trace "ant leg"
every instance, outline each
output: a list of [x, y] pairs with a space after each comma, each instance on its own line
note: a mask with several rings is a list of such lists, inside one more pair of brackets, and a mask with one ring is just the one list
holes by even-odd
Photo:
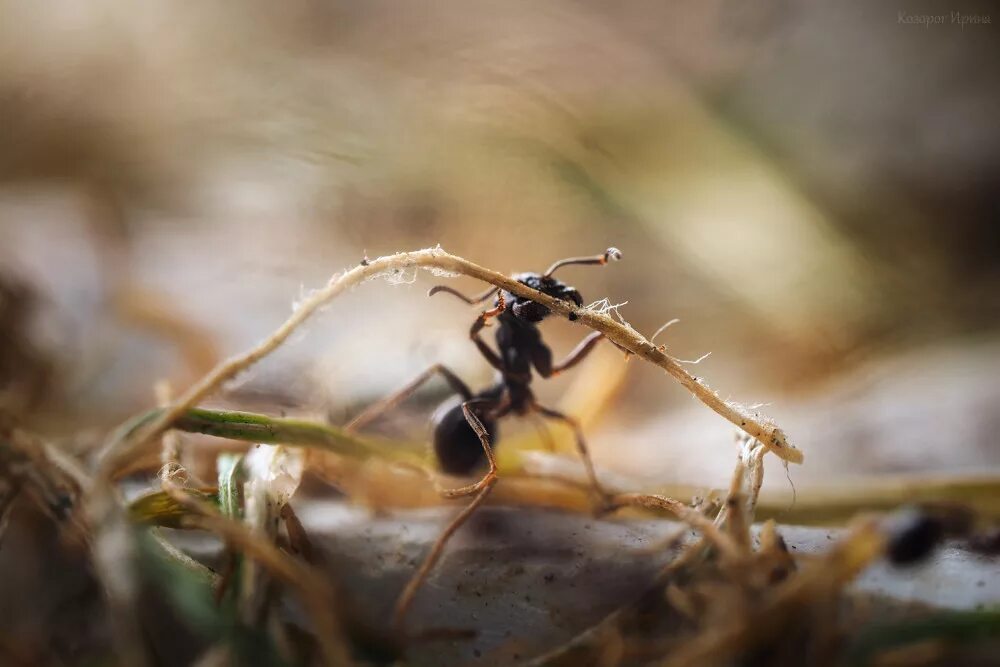
[[497, 370], [503, 372], [504, 368], [503, 362], [499, 356], [482, 339], [479, 334], [482, 329], [487, 326], [488, 320], [501, 314], [506, 308], [506, 304], [502, 292], [498, 297], [497, 304], [494, 308], [483, 312], [474, 322], [470, 330], [470, 338], [487, 361]]
[[403, 620], [416, 594], [425, 581], [443, 553], [448, 542], [455, 533], [471, 516], [487, 498], [497, 480], [497, 466], [489, 440], [489, 435], [479, 418], [473, 410], [474, 406], [495, 406], [495, 418], [500, 418], [510, 411], [509, 403], [505, 400], [499, 403], [474, 398], [461, 404], [466, 420], [479, 437], [489, 464], [489, 470], [478, 482], [464, 487], [439, 491], [445, 498], [456, 498], [475, 494], [473, 500], [446, 526], [417, 570], [408, 582], [396, 603], [393, 614], [393, 626], [400, 632], [403, 627]]
[[497, 463], [489, 439], [489, 435], [475, 411], [475, 407], [482, 406], [488, 411], [492, 409], [492, 419], [499, 419], [511, 412], [509, 401], [505, 398], [498, 401], [486, 399], [475, 399], [464, 402], [462, 408], [466, 421], [478, 437], [485, 453], [489, 468], [482, 478], [473, 484], [452, 489], [438, 488], [438, 492], [445, 498], [453, 499], [473, 495], [496, 481]]
[[545, 345], [539, 345], [532, 353], [532, 363], [540, 375], [544, 378], [550, 378], [574, 367], [586, 358], [593, 350], [599, 341], [604, 337], [603, 333], [594, 331], [586, 337], [560, 362], [556, 364], [552, 364], [551, 353]]
[[457, 394], [468, 400], [472, 397], [472, 392], [462, 380], [450, 370], [441, 364], [435, 364], [395, 392], [368, 407], [347, 424], [343, 429], [348, 432], [353, 432], [361, 429], [385, 412], [394, 408], [400, 403], [410, 396], [422, 385], [429, 380], [436, 374], [440, 374]]
[[538, 433], [539, 437], [543, 442], [546, 450], [550, 452], [555, 453], [557, 450], [556, 444], [544, 421], [540, 418], [539, 418], [537, 413], [532, 413], [534, 420], [534, 424]]
[[586, 471], [592, 487], [604, 504], [608, 504], [610, 496], [603, 488], [598, 480], [580, 424], [575, 418], [560, 412], [535, 403], [533, 407], [536, 411], [548, 418], [561, 421], [571, 428], [574, 432], [577, 449], [585, 466]]
[[603, 333], [594, 331], [586, 337], [568, 354], [566, 358], [552, 368], [552, 377], [575, 366], [586, 358], [593, 350], [599, 341], [604, 337]]
[[394, 628], [401, 634], [403, 629], [403, 620], [416, 594], [442, 555], [447, 543], [454, 534], [468, 519], [486, 499], [496, 481], [495, 476], [487, 486], [483, 487], [472, 501], [448, 524], [439, 536], [417, 571], [410, 579], [397, 600], [393, 611], [392, 622]]

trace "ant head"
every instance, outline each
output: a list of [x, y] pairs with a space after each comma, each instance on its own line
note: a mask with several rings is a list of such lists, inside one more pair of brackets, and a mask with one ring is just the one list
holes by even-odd
[[[534, 273], [523, 273], [512, 276], [515, 280], [531, 288], [558, 299], [571, 302], [578, 306], [583, 306], [583, 299], [578, 290], [551, 276]], [[507, 302], [509, 311], [519, 319], [532, 323], [538, 323], [551, 314], [550, 310], [542, 304], [505, 292], [504, 296]]]
[[[621, 259], [622, 254], [618, 249], [611, 247], [598, 256], [572, 257], [555, 262], [543, 274], [525, 273], [512, 276], [515, 280], [557, 299], [573, 302], [578, 307], [583, 305], [582, 297], [578, 291], [552, 276], [557, 269], [570, 265], [606, 265], [609, 261]], [[548, 308], [539, 303], [504, 292], [504, 297], [508, 304], [509, 309], [518, 319], [533, 323], [539, 322], [552, 313]]]
[[[579, 307], [583, 305], [583, 298], [576, 289], [553, 277], [553, 273], [561, 267], [571, 265], [604, 265], [611, 261], [621, 259], [622, 253], [613, 246], [600, 255], [581, 257], [572, 257], [555, 262], [543, 274], [533, 273], [514, 274], [513, 278], [526, 286], [544, 293], [551, 297], [573, 303]], [[539, 303], [503, 291], [502, 296], [508, 311], [519, 320], [530, 323], [538, 323], [551, 314], [551, 310]], [[451, 294], [471, 305], [479, 304], [497, 293], [497, 287], [492, 287], [483, 293], [472, 297], [467, 296], [447, 286], [440, 285], [433, 287], [428, 293], [429, 297], [442, 291]], [[495, 303], [499, 306], [499, 297]]]

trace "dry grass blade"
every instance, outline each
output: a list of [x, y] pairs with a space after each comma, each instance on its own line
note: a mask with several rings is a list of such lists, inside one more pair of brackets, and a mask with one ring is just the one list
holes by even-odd
[[[834, 626], [835, 599], [845, 586], [865, 568], [884, 553], [885, 539], [875, 518], [864, 518], [855, 522], [854, 528], [828, 552], [808, 565], [801, 573], [779, 584], [765, 596], [751, 613], [727, 615], [728, 622], [721, 626], [709, 627], [679, 647], [660, 663], [664, 667], [693, 667], [721, 663], [736, 656], [749, 654], [759, 647], [772, 644], [784, 636], [792, 646], [791, 629], [811, 616], [809, 612], [821, 614], [820, 618], [811, 618], [811, 627], [823, 642]], [[833, 659], [833, 653], [823, 656], [827, 663]]]
[[958, 475], [881, 475], [877, 478], [841, 481], [835, 485], [813, 486], [797, 495], [793, 505], [789, 496], [782, 494], [766, 494], [762, 497], [758, 513], [763, 518], [774, 518], [787, 523], [810, 525], [843, 525], [859, 513], [871, 511], [888, 511], [905, 504], [918, 503], [925, 504], [946, 503], [961, 504], [985, 519], [1000, 520], [1000, 477], [996, 473]]
[[26, 493], [33, 497], [41, 508], [64, 526], [68, 526], [77, 539], [86, 540], [88, 533], [84, 521], [78, 510], [80, 497], [89, 484], [89, 480], [78, 464], [65, 454], [50, 446], [40, 438], [14, 425], [12, 420], [0, 415], [0, 485], [0, 498], [3, 502], [2, 512], [7, 512], [18, 493]]
[[[770, 585], [770, 577], [781, 568], [791, 571], [790, 557], [777, 534], [762, 535], [760, 550], [752, 552], [750, 531], [758, 494], [763, 481], [763, 456], [767, 450], [754, 439], [743, 437], [738, 440], [742, 445], [725, 502], [713, 520], [697, 509], [685, 505], [674, 499], [654, 494], [618, 494], [611, 502], [624, 507], [639, 507], [673, 515], [702, 534], [698, 539], [690, 543], [661, 570], [642, 601], [621, 607], [599, 623], [557, 649], [535, 660], [532, 665], [548, 667], [586, 662], [595, 664], [624, 641], [623, 631], [648, 603], [649, 597], [664, 603], [697, 629], [704, 624], [712, 606], [704, 603], [706, 593], [695, 588], [688, 590], [680, 583], [700, 582], [713, 592], [707, 596], [717, 606], [726, 607], [727, 616], [739, 616], [741, 611], [732, 605], [746, 604], [740, 597], [756, 598], [760, 591], [752, 588], [752, 582], [763, 582], [757, 586], [766, 590]], [[710, 624], [708, 628], [679, 643], [674, 642], [670, 660], [686, 665], [714, 664], [711, 660], [727, 653], [718, 647], [721, 641], [735, 655], [744, 637], [739, 626], [726, 625], [722, 628]], [[671, 548], [676, 546], [686, 531], [681, 531], [667, 544]], [[765, 570], [768, 576], [753, 576]], [[714, 552], [716, 559], [708, 558]]]
[[95, 484], [87, 498], [88, 524], [94, 527], [90, 541], [93, 567], [101, 583], [109, 614], [109, 618], [116, 653], [123, 663], [140, 667], [150, 663], [147, 648], [143, 640], [142, 625], [136, 610], [140, 586], [137, 568], [137, 548], [134, 531], [122, 509], [118, 493], [104, 485]]
[[246, 525], [221, 516], [212, 506], [190, 496], [182, 489], [167, 483], [163, 488], [173, 495], [178, 502], [188, 507], [192, 512], [183, 520], [186, 527], [206, 530], [217, 534], [231, 545], [255, 560], [275, 577], [296, 589], [315, 626], [315, 635], [326, 665], [352, 665], [345, 648], [346, 644], [335, 614], [335, 589], [327, 579], [311, 567], [301, 562], [289, 558], [273, 544], [257, 535]]
[[[242, 485], [243, 493], [243, 521], [255, 535], [273, 544], [278, 539], [280, 517], [290, 498], [299, 486], [303, 470], [303, 454], [273, 445], [260, 445], [251, 449], [244, 457], [242, 465], [246, 478]], [[240, 605], [244, 621], [251, 625], [259, 625], [268, 614], [268, 582], [265, 574], [252, 560], [243, 564], [240, 572], [242, 581], [239, 587]]]
[[674, 516], [697, 530], [718, 549], [723, 556], [733, 559], [739, 559], [742, 554], [742, 548], [730, 536], [722, 532], [714, 522], [696, 510], [674, 499], [658, 495], [633, 493], [615, 495], [610, 500], [611, 506], [620, 507], [632, 506], [662, 511]]
[[[407, 443], [351, 434], [340, 428], [323, 423], [237, 411], [192, 408], [180, 414], [172, 423], [170, 428], [189, 433], [195, 433], [248, 442], [292, 446], [304, 446], [355, 459], [374, 457], [420, 467], [425, 459], [421, 450], [411, 443]], [[121, 427], [111, 439], [113, 444], [127, 442], [139, 431], [162, 416], [164, 409], [155, 409], [134, 418]]]

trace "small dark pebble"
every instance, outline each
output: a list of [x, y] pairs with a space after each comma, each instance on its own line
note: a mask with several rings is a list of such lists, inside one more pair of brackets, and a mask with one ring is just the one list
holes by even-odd
[[970, 549], [978, 553], [986, 555], [992, 555], [1000, 553], [1000, 529], [995, 529], [972, 536], [968, 541], [968, 545]]
[[944, 531], [941, 521], [936, 517], [922, 511], [918, 508], [904, 508], [889, 516], [885, 521], [883, 529], [888, 536], [887, 554], [888, 560], [895, 565], [907, 565], [918, 562], [930, 554], [942, 538]]

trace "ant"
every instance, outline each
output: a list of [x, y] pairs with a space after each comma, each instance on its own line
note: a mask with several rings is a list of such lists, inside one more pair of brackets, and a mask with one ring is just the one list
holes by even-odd
[[[577, 365], [594, 349], [604, 334], [595, 331], [585, 338], [560, 362], [554, 364], [551, 350], [543, 341], [538, 326], [552, 312], [541, 304], [494, 287], [471, 298], [447, 286], [434, 286], [427, 294], [448, 293], [471, 305], [481, 304], [496, 295], [492, 307], [479, 315], [470, 328], [470, 339], [498, 374], [495, 384], [477, 393], [472, 392], [462, 380], [444, 365], [436, 364], [396, 392], [362, 412], [345, 427], [348, 432], [360, 429], [407, 398], [436, 374], [441, 375], [458, 397], [442, 404], [432, 416], [434, 452], [441, 471], [454, 475], [468, 475], [486, 463], [489, 469], [477, 482], [462, 487], [438, 490], [446, 498], [475, 497], [448, 525], [398, 599], [394, 612], [394, 623], [398, 629], [415, 594], [439, 558], [448, 540], [485, 500], [497, 480], [497, 466], [491, 443], [497, 441], [497, 422], [505, 416], [534, 414], [564, 423], [573, 430], [577, 448], [585, 466], [590, 484], [605, 506], [609, 497], [598, 481], [580, 425], [575, 418], [539, 404], [530, 388], [534, 372], [544, 378], [551, 378]], [[555, 262], [543, 273], [522, 273], [511, 276], [518, 282], [553, 297], [583, 307], [583, 298], [576, 289], [553, 277], [555, 271], [567, 265], [604, 265], [623, 256], [617, 248], [609, 248], [601, 255], [569, 258]], [[494, 318], [498, 323], [495, 338], [498, 351], [494, 351], [479, 334]]]

